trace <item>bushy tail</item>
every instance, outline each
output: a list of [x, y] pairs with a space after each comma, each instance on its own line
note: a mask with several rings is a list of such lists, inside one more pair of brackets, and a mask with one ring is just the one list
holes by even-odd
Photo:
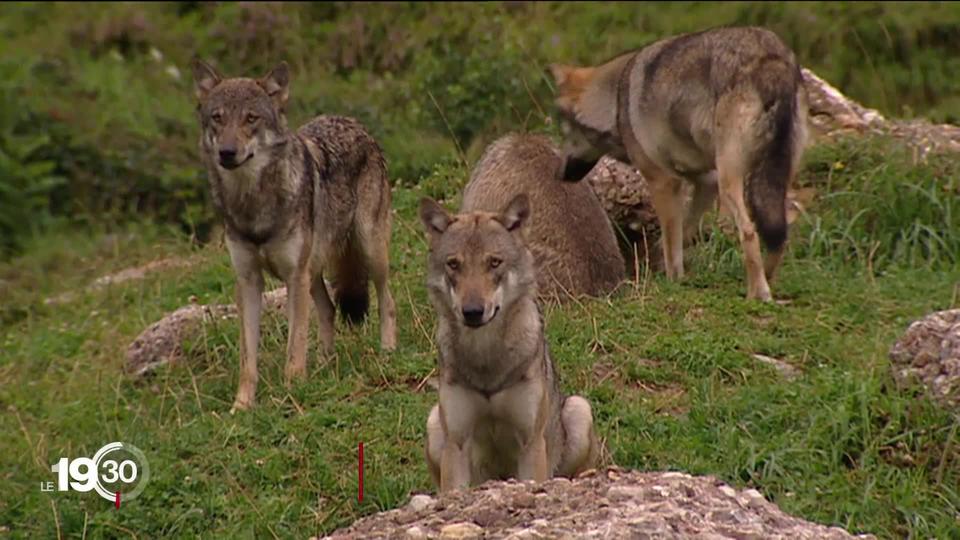
[[803, 84], [798, 67], [776, 59], [765, 63], [757, 88], [764, 109], [757, 127], [762, 132], [758, 138], [759, 144], [755, 151], [753, 164], [747, 176], [745, 188], [748, 208], [763, 243], [771, 251], [780, 251], [787, 240], [788, 228], [786, 209], [786, 195], [802, 143], [802, 128], [799, 124], [803, 119], [798, 110], [798, 86]]
[[341, 256], [336, 265], [334, 285], [335, 289], [334, 300], [343, 320], [349, 324], [358, 324], [363, 322], [369, 310], [369, 301], [368, 286], [369, 278], [367, 268], [361, 255], [354, 249], [348, 248], [346, 253]]

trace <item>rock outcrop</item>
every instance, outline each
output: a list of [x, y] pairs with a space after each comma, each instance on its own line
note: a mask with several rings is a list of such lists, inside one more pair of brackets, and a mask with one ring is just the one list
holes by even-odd
[[[148, 327], [128, 346], [125, 357], [125, 371], [129, 376], [138, 377], [146, 375], [160, 366], [174, 362], [182, 356], [182, 344], [185, 339], [195, 334], [201, 329], [203, 324], [218, 319], [229, 319], [238, 317], [236, 304], [204, 304], [190, 303], [165, 316]], [[281, 288], [264, 293], [263, 308], [264, 312], [282, 310], [285, 305], [287, 294], [286, 287]]]
[[925, 387], [930, 397], [939, 404], [951, 409], [960, 410], [960, 308], [933, 313], [911, 324], [904, 334], [892, 347], [889, 355], [891, 360], [893, 375], [900, 386], [908, 386], [919, 382]]
[[417, 494], [403, 507], [364, 518], [324, 538], [331, 540], [364, 539], [600, 539], [678, 539], [682, 538], [737, 539], [823, 539], [875, 538], [871, 535], [854, 536], [842, 529], [813, 523], [784, 513], [755, 490], [737, 490], [711, 477], [698, 477], [676, 472], [646, 473], [615, 468], [589, 472], [576, 479], [553, 479], [543, 483], [489, 482], [470, 490], [463, 490], [438, 498]]

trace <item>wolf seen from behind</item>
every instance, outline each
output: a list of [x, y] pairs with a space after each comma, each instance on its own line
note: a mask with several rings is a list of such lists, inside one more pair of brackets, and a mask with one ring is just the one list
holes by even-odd
[[[782, 258], [788, 234], [786, 193], [797, 171], [807, 139], [807, 99], [801, 72], [793, 52], [771, 31], [756, 27], [723, 27], [666, 38], [592, 68], [553, 64], [550, 68], [558, 87], [556, 102], [564, 132], [565, 178], [580, 180], [604, 153], [634, 165], [649, 183], [652, 205], [660, 223], [664, 264], [668, 278], [679, 279], [684, 275], [683, 243], [698, 227], [701, 215], [713, 203], [719, 191], [720, 202], [734, 218], [744, 256], [748, 299], [773, 300], [769, 285]], [[693, 182], [694, 188], [690, 206], [685, 212], [682, 181]], [[767, 246], [767, 256], [762, 262], [759, 239]]]

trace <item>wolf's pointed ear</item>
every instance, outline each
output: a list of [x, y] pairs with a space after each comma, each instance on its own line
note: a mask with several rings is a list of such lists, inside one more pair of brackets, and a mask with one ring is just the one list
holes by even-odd
[[568, 81], [570, 73], [575, 69], [573, 66], [557, 63], [549, 64], [548, 69], [553, 77], [555, 82], [558, 87], [562, 87]]
[[529, 197], [524, 193], [520, 193], [510, 201], [499, 217], [499, 220], [509, 232], [515, 231], [521, 228], [525, 223], [530, 214]]
[[198, 57], [194, 57], [191, 62], [192, 72], [193, 72], [195, 93], [198, 100], [203, 100], [214, 87], [221, 82], [222, 76], [211, 66], [203, 61]]
[[270, 97], [274, 99], [277, 104], [282, 107], [286, 104], [289, 94], [289, 68], [286, 61], [281, 61], [272, 71], [259, 81], [260, 86], [265, 90]]
[[421, 199], [419, 207], [419, 216], [427, 232], [433, 237], [446, 231], [452, 221], [452, 217], [444, 208], [431, 198], [425, 197]]

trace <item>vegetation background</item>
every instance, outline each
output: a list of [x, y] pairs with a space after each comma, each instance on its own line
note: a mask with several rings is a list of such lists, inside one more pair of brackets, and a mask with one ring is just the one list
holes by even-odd
[[[763, 24], [780, 34], [804, 64], [850, 97], [889, 116], [960, 123], [960, 3], [706, 3], [217, 3], [173, 3], [5, 3], [0, 6], [0, 342], [0, 469], [6, 488], [0, 496], [0, 533], [17, 537], [306, 536], [332, 530], [358, 516], [402, 503], [411, 491], [431, 489], [422, 458], [423, 422], [435, 395], [423, 384], [433, 368], [432, 314], [422, 286], [423, 241], [415, 215], [416, 200], [425, 193], [454, 205], [470, 167], [488, 142], [508, 130], [554, 133], [548, 62], [590, 64], [667, 35], [724, 24]], [[886, 537], [960, 537], [960, 420], [928, 403], [920, 393], [893, 387], [885, 358], [890, 345], [910, 321], [936, 309], [956, 308], [960, 275], [960, 166], [949, 156], [918, 163], [895, 140], [857, 139], [811, 148], [798, 183], [816, 189], [818, 201], [791, 232], [792, 246], [776, 295], [785, 305], [755, 306], [742, 300], [740, 255], [731, 239], [717, 232], [691, 254], [693, 275], [680, 285], [646, 273], [609, 298], [548, 307], [549, 334], [567, 388], [591, 398], [613, 462], [643, 469], [679, 469], [757, 488], [792, 514]], [[311, 367], [311, 380], [287, 393], [278, 382], [286, 325], [282, 317], [265, 318], [260, 409], [238, 417], [224, 416], [235, 388], [238, 332], [234, 321], [215, 324], [186, 349], [188, 360], [141, 384], [121, 377], [123, 349], [144, 326], [187, 301], [229, 302], [233, 280], [225, 250], [219, 245], [202, 166], [188, 60], [198, 54], [229, 75], [261, 76], [283, 58], [292, 65], [291, 126], [322, 112], [352, 115], [363, 121], [382, 144], [389, 162], [397, 214], [392, 252], [402, 345], [394, 357], [377, 352], [375, 322], [353, 331], [341, 329], [336, 364]], [[88, 455], [112, 439], [134, 443], [150, 455], [155, 477], [142, 496], [118, 513], [94, 495], [39, 493], [57, 457]], [[169, 270], [56, 307], [43, 303], [51, 295], [82, 288], [99, 275], [169, 255], [190, 259], [190, 270]], [[355, 448], [359, 438], [368, 449], [367, 499], [355, 502]], [[751, 358], [754, 353], [785, 359], [804, 373], [787, 382]]]

